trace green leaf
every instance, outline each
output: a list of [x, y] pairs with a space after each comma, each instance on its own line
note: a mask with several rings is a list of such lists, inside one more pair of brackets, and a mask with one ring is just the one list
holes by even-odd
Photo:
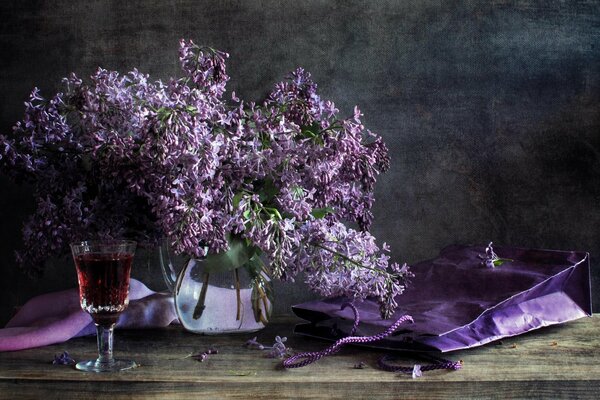
[[157, 110], [157, 117], [158, 117], [160, 121], [164, 122], [170, 117], [173, 112], [173, 110], [169, 108], [163, 107], [162, 107]]
[[321, 128], [319, 124], [315, 122], [309, 126], [304, 126], [301, 128], [301, 132], [304, 137], [313, 138], [317, 137], [317, 134], [320, 132]]
[[247, 268], [249, 275], [252, 279], [256, 279], [260, 277], [260, 274], [263, 266], [263, 262], [259, 254], [255, 253], [249, 260], [247, 264]]
[[506, 262], [510, 262], [515, 261], [511, 259], [499, 258], [494, 260], [493, 259], [493, 263], [494, 267], [496, 267], [500, 266]]
[[221, 272], [233, 270], [242, 266], [247, 263], [252, 256], [254, 252], [252, 247], [246, 245], [245, 240], [235, 237], [230, 237], [228, 240], [230, 247], [228, 251], [220, 253], [210, 254], [207, 257], [200, 261], [204, 270], [208, 273]]
[[266, 179], [263, 183], [259, 190], [259, 197], [262, 203], [266, 203], [270, 202], [278, 193], [278, 189], [274, 183], [272, 179]]
[[243, 196], [243, 192], [238, 192], [238, 193], [234, 195], [232, 202], [234, 208], [238, 208], [240, 202]]
[[293, 187], [292, 191], [292, 195], [294, 200], [300, 200], [304, 198], [304, 189], [300, 186], [297, 185]]
[[93, 166], [93, 164], [91, 156], [88, 154], [83, 154], [81, 157], [81, 164], [83, 169], [88, 172], [92, 170]]
[[333, 213], [333, 211], [334, 211], [332, 207], [327, 207], [323, 208], [316, 208], [312, 210], [311, 214], [317, 219], [321, 219], [327, 215], [328, 214]]
[[283, 219], [278, 209], [273, 207], [264, 207], [264, 210], [272, 217], [270, 218], [274, 218], [277, 220], [281, 220]]
[[[264, 132], [259, 132], [259, 137], [261, 142], [261, 146], [266, 149], [271, 147], [271, 140], [268, 134]], [[254, 127], [252, 127], [252, 123], [249, 123], [249, 124], [252, 128], [256, 128]]]
[[310, 139], [316, 144], [323, 145], [324, 141], [321, 134], [321, 126], [316, 122], [311, 125], [307, 127], [306, 126], [301, 128], [301, 137], [305, 138]]

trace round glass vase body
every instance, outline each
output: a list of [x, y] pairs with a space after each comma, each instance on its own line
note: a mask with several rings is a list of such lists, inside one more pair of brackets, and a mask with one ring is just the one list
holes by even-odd
[[257, 331], [265, 327], [271, 315], [273, 304], [273, 293], [271, 279], [263, 269], [252, 268], [248, 263], [234, 269], [214, 268], [214, 264], [206, 259], [190, 259], [186, 266], [180, 271], [173, 290], [176, 310], [181, 323], [188, 331], [201, 334], [212, 335], [228, 333], [244, 333]]

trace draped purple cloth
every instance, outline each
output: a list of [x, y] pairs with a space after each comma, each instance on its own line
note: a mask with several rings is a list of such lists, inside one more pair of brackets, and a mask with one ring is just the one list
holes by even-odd
[[[8, 323], [4, 329], [0, 329], [0, 351], [11, 351], [43, 346], [67, 341], [71, 338], [95, 333], [95, 327], [89, 314], [85, 313], [80, 307], [78, 288], [41, 295], [29, 300]], [[147, 328], [164, 327], [177, 321], [172, 295], [163, 293], [156, 293], [137, 280], [132, 279], [130, 286], [130, 304], [120, 318], [116, 328]]]
[[[436, 259], [421, 262], [413, 266], [412, 270], [415, 275], [405, 293], [397, 298], [399, 309], [390, 320], [381, 320], [378, 304], [373, 301], [354, 303], [360, 313], [361, 323], [356, 335], [372, 335], [385, 329], [403, 314], [411, 315], [416, 323], [403, 326], [401, 331], [377, 343], [376, 347], [399, 349], [450, 351], [478, 346], [505, 337], [517, 335], [546, 326], [565, 322], [591, 315], [591, 304], [589, 258], [588, 253], [498, 247], [494, 249], [499, 257], [515, 260], [494, 268], [487, 268], [481, 265], [480, 255], [485, 255], [485, 247], [451, 246], [444, 249]], [[352, 309], [339, 309], [348, 299], [339, 298], [305, 303], [293, 307], [294, 313], [311, 323], [298, 325], [295, 332], [310, 336], [334, 340], [347, 335], [352, 327], [353, 317]]]

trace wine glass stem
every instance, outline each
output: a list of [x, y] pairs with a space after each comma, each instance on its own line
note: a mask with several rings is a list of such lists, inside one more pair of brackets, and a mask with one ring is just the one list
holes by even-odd
[[97, 338], [98, 350], [99, 356], [97, 362], [105, 364], [109, 364], [114, 362], [113, 355], [113, 333], [115, 324], [107, 326], [96, 324], [97, 332]]

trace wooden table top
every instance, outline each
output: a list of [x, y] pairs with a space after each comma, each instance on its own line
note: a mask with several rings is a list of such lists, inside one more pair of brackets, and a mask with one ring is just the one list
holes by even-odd
[[[241, 345], [254, 335], [201, 336], [185, 332], [180, 326], [164, 329], [117, 331], [115, 338], [115, 356], [136, 360], [141, 366], [132, 370], [118, 373], [96, 374], [77, 371], [71, 366], [51, 365], [54, 355], [67, 351], [77, 360], [95, 358], [95, 337], [74, 339], [62, 344], [15, 352], [0, 353], [0, 399], [51, 398], [131, 398], [270, 398], [432, 398], [600, 398], [600, 318], [584, 318], [561, 326], [550, 327], [474, 349], [447, 354], [447, 358], [464, 361], [463, 370], [425, 372], [421, 378], [412, 379], [410, 375], [382, 371], [376, 368], [377, 360], [384, 352], [359, 348], [346, 348], [338, 353], [303, 368], [291, 370], [281, 370], [279, 360], [267, 358], [264, 351], [246, 349]], [[293, 325], [301, 321], [292, 317], [279, 317], [256, 336], [262, 344], [272, 344], [276, 335], [288, 337], [287, 344], [297, 351], [316, 351], [328, 346], [327, 342], [293, 335]], [[189, 358], [190, 353], [202, 352], [212, 347], [220, 351], [203, 362]], [[367, 365], [362, 369], [355, 369], [354, 365], [362, 361]], [[404, 355], [407, 365], [412, 365], [415, 361]]]

